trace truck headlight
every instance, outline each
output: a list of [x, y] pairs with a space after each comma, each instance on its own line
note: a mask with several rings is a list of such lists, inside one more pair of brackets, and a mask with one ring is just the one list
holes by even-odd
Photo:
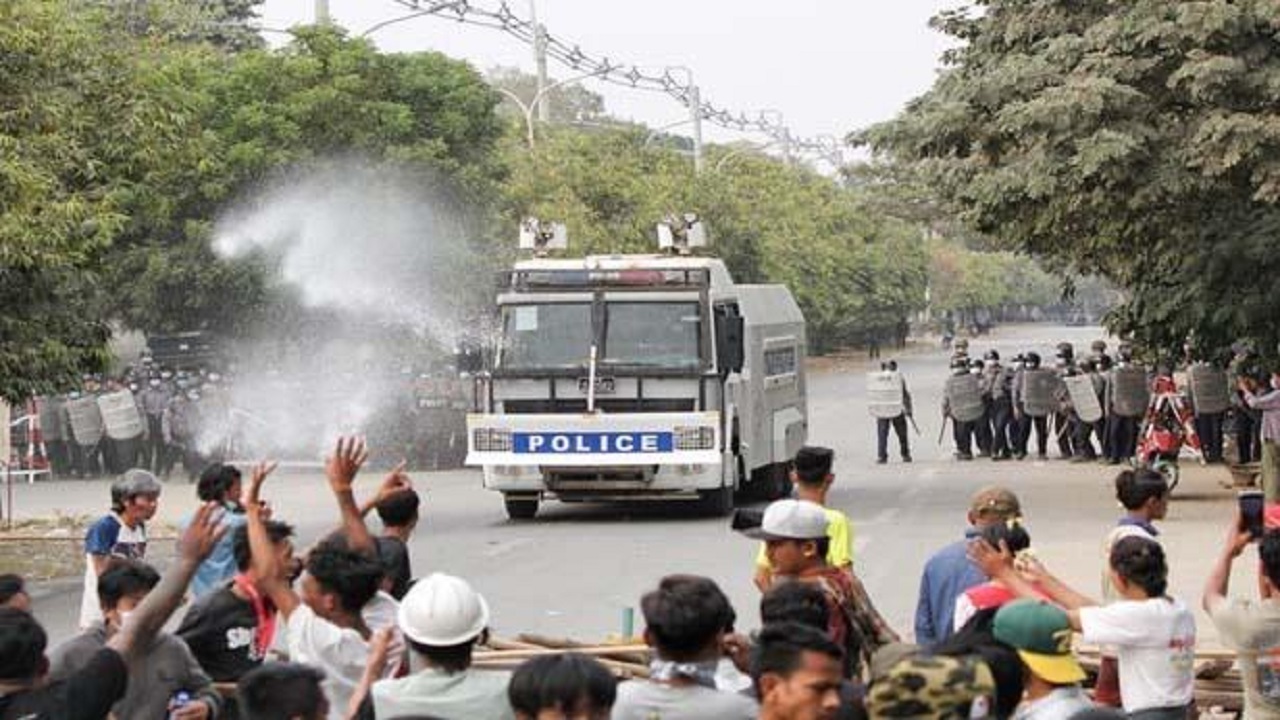
[[472, 442], [474, 450], [478, 452], [511, 452], [513, 448], [512, 434], [509, 429], [493, 428], [475, 428], [473, 431]]
[[708, 426], [685, 426], [673, 428], [675, 449], [679, 451], [710, 450], [715, 449], [715, 428]]

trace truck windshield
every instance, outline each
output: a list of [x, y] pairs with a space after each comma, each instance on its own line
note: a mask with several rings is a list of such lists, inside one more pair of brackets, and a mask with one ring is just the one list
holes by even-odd
[[508, 369], [558, 369], [580, 367], [588, 364], [592, 335], [591, 302], [576, 303], [553, 303], [506, 306], [503, 315], [503, 339], [500, 365]]
[[697, 369], [700, 365], [700, 316], [698, 302], [607, 302], [607, 321], [601, 362], [605, 364], [677, 369]]

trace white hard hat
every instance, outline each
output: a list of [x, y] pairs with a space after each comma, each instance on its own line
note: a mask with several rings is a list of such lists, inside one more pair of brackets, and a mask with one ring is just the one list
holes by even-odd
[[434, 573], [415, 583], [401, 601], [398, 613], [398, 624], [404, 635], [414, 642], [435, 647], [460, 645], [479, 636], [489, 624], [489, 609], [485, 599], [464, 580], [444, 573]]

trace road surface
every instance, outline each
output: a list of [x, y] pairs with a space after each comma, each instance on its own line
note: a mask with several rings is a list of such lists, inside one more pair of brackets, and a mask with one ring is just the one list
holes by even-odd
[[[962, 536], [968, 497], [981, 486], [998, 482], [1020, 494], [1034, 547], [1044, 562], [1086, 593], [1097, 594], [1102, 571], [1101, 540], [1120, 512], [1109, 485], [1116, 468], [1057, 460], [993, 463], [989, 461], [955, 462], [949, 445], [938, 446], [940, 392], [947, 373], [947, 354], [938, 349], [918, 349], [897, 358], [914, 396], [921, 437], [912, 436], [914, 464], [899, 464], [893, 439], [890, 465], [875, 465], [874, 426], [863, 401], [865, 363], [852, 359], [820, 359], [810, 373], [810, 441], [836, 449], [836, 482], [829, 501], [850, 515], [855, 527], [855, 566], [882, 612], [906, 636], [910, 635], [920, 571], [930, 552]], [[755, 545], [730, 531], [727, 519], [706, 519], [670, 506], [544, 505], [534, 522], [508, 522], [499, 495], [482, 490], [477, 471], [414, 474], [415, 485], [424, 492], [423, 519], [410, 548], [416, 576], [440, 570], [467, 578], [490, 600], [495, 633], [533, 632], [595, 640], [619, 632], [624, 608], [637, 607], [640, 596], [667, 573], [696, 573], [713, 577], [732, 599], [743, 629], [756, 627], [758, 594], [750, 582]], [[1165, 526], [1164, 541], [1172, 561], [1172, 590], [1194, 606], [1232, 510], [1233, 495], [1216, 484], [1224, 468], [1187, 468]], [[336, 512], [323, 477], [295, 473], [271, 478], [266, 489], [280, 517], [295, 523], [305, 544], [335, 526]], [[64, 482], [18, 486], [17, 511], [21, 515], [104, 511], [107, 497], [106, 482]], [[1023, 326], [997, 329], [992, 337], [970, 341], [974, 356], [994, 346], [1006, 360], [1022, 350], [1037, 349], [1048, 359], [1057, 340], [1072, 340], [1081, 355], [1101, 333], [1097, 328]], [[55, 640], [72, 634], [80, 595], [78, 580], [40, 586], [37, 613]], [[192, 486], [173, 482], [161, 499], [161, 517], [176, 521], [196, 505]], [[1239, 593], [1256, 587], [1252, 561], [1240, 561], [1233, 586]], [[357, 483], [370, 493], [379, 479], [372, 473]], [[1212, 627], [1201, 617], [1201, 638], [1212, 645]]]

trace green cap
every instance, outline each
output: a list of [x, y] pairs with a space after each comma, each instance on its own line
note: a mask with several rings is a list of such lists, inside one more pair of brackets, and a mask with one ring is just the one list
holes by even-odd
[[1067, 614], [1061, 608], [1043, 601], [1024, 599], [1005, 604], [995, 615], [992, 633], [996, 639], [1014, 648], [1030, 670], [1045, 681], [1059, 685], [1078, 683], [1085, 678], [1085, 673], [1071, 651], [1072, 631]]

